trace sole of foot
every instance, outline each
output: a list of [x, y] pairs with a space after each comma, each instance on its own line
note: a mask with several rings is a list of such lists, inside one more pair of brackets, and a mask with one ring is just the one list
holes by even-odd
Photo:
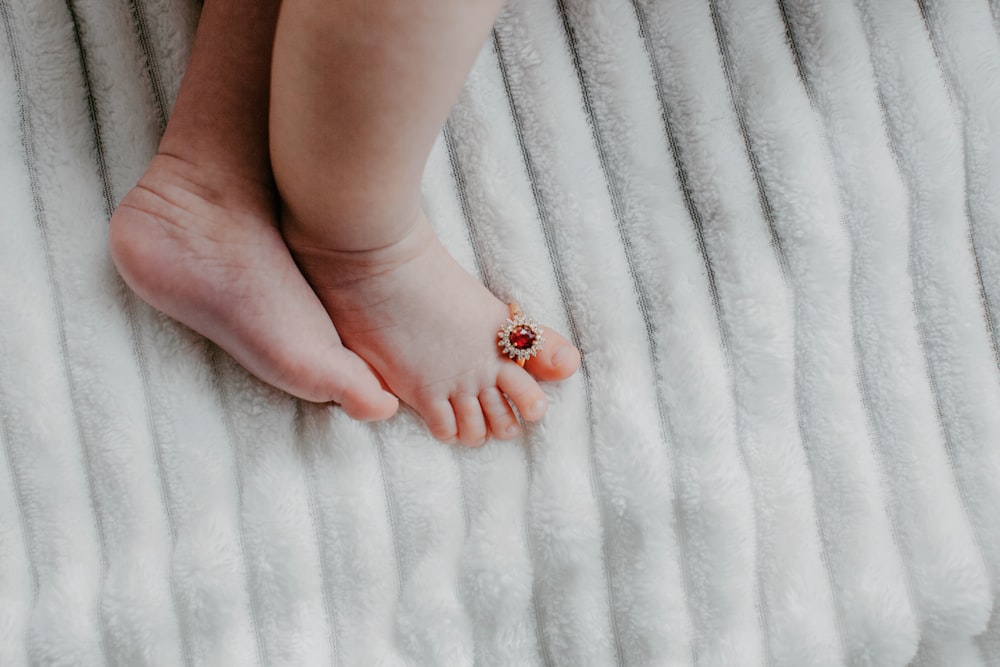
[[362, 359], [344, 347], [325, 309], [296, 266], [278, 230], [275, 197], [269, 185], [200, 166], [174, 156], [156, 155], [140, 181], [125, 197], [111, 218], [110, 247], [113, 260], [126, 283], [147, 303], [212, 340], [258, 378], [293, 395], [311, 402], [338, 402], [349, 415], [360, 420], [383, 420], [396, 412], [399, 403]]

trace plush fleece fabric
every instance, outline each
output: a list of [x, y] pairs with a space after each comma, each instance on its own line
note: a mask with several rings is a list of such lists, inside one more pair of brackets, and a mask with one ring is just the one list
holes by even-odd
[[0, 0], [0, 665], [667, 666], [996, 666], [1000, 657], [1000, 1], [984, 0], [509, 0], [427, 164], [424, 207], [450, 251], [497, 294], [568, 334], [584, 353], [580, 373], [548, 390], [551, 412], [520, 441], [467, 450], [435, 443], [411, 411], [374, 426], [353, 422], [336, 407], [301, 403], [256, 381], [213, 345], [141, 303], [118, 279], [107, 250], [107, 217], [153, 155], [184, 70], [200, 6], [192, 0]]

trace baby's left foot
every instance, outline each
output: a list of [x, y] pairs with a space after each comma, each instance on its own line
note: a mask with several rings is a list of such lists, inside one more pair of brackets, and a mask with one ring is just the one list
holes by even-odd
[[357, 355], [345, 349], [326, 313], [296, 267], [278, 230], [273, 194], [266, 183], [233, 169], [222, 167], [217, 155], [197, 152], [200, 162], [166, 154], [156, 155], [137, 186], [127, 194], [110, 221], [110, 245], [114, 262], [128, 285], [149, 304], [211, 339], [259, 378], [291, 394], [315, 402], [337, 401], [349, 415], [360, 420], [388, 419], [399, 407], [396, 398], [384, 391], [378, 379]]
[[509, 316], [508, 306], [496, 298], [450, 256], [433, 232], [424, 215], [401, 240], [379, 249], [343, 251], [327, 247], [288, 217], [283, 224], [283, 234], [302, 271], [326, 307], [345, 345], [373, 366], [395, 394], [418, 411], [437, 439], [474, 446], [483, 443], [489, 434], [504, 439], [515, 437], [520, 431], [508, 398], [526, 421], [537, 421], [547, 410], [546, 396], [535, 380], [562, 380], [573, 374], [581, 363], [578, 351], [563, 336], [545, 327], [543, 348], [522, 368], [499, 352], [497, 332]]

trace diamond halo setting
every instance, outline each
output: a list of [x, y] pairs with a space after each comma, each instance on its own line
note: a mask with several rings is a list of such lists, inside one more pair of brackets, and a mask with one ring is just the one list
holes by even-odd
[[498, 345], [503, 353], [520, 365], [524, 365], [525, 361], [536, 355], [540, 350], [544, 341], [542, 328], [534, 320], [523, 315], [517, 307], [512, 305], [512, 314], [498, 333]]

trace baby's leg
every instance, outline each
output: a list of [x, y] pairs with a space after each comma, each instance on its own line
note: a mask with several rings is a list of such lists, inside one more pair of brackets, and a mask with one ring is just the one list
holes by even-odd
[[534, 379], [562, 380], [577, 369], [580, 355], [560, 334], [546, 331], [546, 348], [523, 369], [498, 354], [497, 331], [508, 315], [507, 307], [467, 273], [443, 249], [420, 210], [420, 180], [431, 147], [500, 8], [501, 0], [425, 0], [417, 3], [394, 0], [284, 0], [276, 36], [271, 104], [271, 153], [275, 175], [285, 207], [281, 231], [305, 275], [325, 305], [346, 345], [372, 364], [393, 391], [420, 412], [437, 438], [478, 445], [490, 431], [499, 438], [517, 435], [517, 424], [504, 393], [527, 420], [539, 419], [546, 410], [544, 395]]
[[271, 175], [267, 136], [270, 59], [279, 1], [207, 0], [203, 10], [190, 63], [158, 153], [136, 187], [127, 194], [111, 220], [110, 239], [113, 258], [126, 282], [150, 304], [212, 339], [260, 378], [297, 396], [319, 402], [338, 400], [349, 414], [360, 419], [388, 418], [396, 409], [398, 400], [382, 390], [379, 380], [362, 360], [344, 348], [325, 310], [297, 268], [277, 228], [277, 202]]

